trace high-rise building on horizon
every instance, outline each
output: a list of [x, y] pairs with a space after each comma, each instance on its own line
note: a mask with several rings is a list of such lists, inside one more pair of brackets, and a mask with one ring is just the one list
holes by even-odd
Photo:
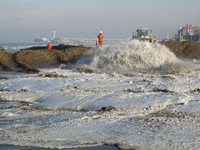
[[192, 26], [192, 24], [187, 25], [189, 24], [185, 25], [187, 26], [180, 27], [179, 31], [178, 29], [176, 36], [175, 34], [176, 40], [177, 41], [182, 41], [180, 40], [182, 35], [183, 39], [187, 40], [196, 41], [200, 41], [200, 27], [194, 26]]

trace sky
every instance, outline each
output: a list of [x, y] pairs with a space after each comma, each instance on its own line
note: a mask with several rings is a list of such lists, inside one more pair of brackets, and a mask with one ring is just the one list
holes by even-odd
[[133, 32], [136, 32], [137, 29], [141, 27], [152, 29], [153, 35], [158, 39], [166, 38], [168, 33], [173, 37], [181, 27], [189, 24], [200, 27], [200, 8], [199, 10], [200, 0], [126, 0], [0, 0], [0, 43], [33, 42], [36, 37], [45, 37], [49, 39], [52, 38], [52, 32], [54, 28], [56, 31], [56, 37], [75, 38], [96, 38], [100, 30], [103, 31], [104, 37], [106, 39], [115, 39], [117, 34], [117, 38], [120, 39], [131, 38]]

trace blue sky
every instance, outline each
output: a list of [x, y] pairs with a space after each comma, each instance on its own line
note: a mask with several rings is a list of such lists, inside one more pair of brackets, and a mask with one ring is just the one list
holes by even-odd
[[142, 1], [136, 0], [0, 0], [0, 43], [7, 42], [33, 42], [35, 37], [41, 37], [52, 38], [52, 29], [56, 29], [56, 37], [61, 37], [72, 38], [76, 37], [85, 38], [95, 38], [101, 29], [102, 30], [105, 38], [111, 39], [116, 37], [116, 31], [118, 34], [118, 38], [124, 38], [131, 37], [132, 33], [136, 31], [137, 28], [142, 27], [147, 27], [153, 29], [153, 34], [157, 39], [166, 38], [168, 31], [172, 37], [181, 26], [185, 26], [187, 23], [200, 27], [200, 16], [199, 18], [200, 10], [199, 8], [200, 4], [200, 0], [140, 0]]

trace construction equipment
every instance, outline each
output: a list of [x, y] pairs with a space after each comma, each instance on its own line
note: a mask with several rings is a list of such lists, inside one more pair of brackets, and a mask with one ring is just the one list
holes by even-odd
[[137, 34], [137, 36], [133, 35], [133, 37], [131, 38], [136, 39], [148, 41], [152, 43], [154, 42], [153, 39], [152, 34], [152, 30], [151, 30], [148, 28], [144, 28], [140, 27], [140, 28], [136, 30]]
[[181, 42], [186, 41], [188, 40], [183, 39], [183, 36], [181, 36]]

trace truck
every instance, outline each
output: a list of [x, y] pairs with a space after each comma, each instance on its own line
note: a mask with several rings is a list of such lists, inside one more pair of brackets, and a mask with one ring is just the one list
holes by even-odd
[[136, 39], [143, 40], [153, 43], [154, 41], [152, 35], [152, 30], [151, 30], [148, 28], [144, 28], [140, 27], [140, 28], [136, 30], [137, 35], [132, 35], [132, 39]]

